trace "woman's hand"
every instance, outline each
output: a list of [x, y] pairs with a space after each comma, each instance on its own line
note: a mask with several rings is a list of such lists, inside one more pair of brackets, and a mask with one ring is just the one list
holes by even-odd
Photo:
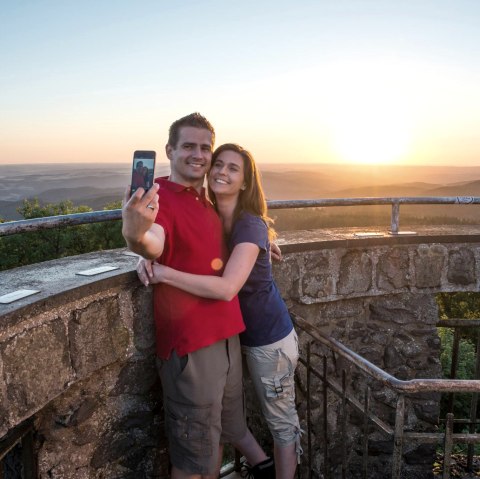
[[271, 243], [270, 254], [271, 260], [278, 262], [280, 262], [282, 259], [282, 254], [280, 248], [277, 243], [273, 242]]
[[140, 257], [136, 268], [137, 274], [139, 279], [144, 286], [148, 286], [152, 283], [153, 273], [153, 261]]

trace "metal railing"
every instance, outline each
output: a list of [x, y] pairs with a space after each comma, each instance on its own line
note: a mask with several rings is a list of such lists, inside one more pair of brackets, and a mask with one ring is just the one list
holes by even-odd
[[20, 477], [23, 479], [33, 479], [37, 477], [36, 470], [36, 462], [34, 450], [33, 439], [34, 426], [31, 418], [22, 423], [0, 440], [0, 479], [15, 479]]
[[[362, 460], [362, 478], [368, 479], [370, 427], [393, 442], [393, 450], [391, 462], [391, 478], [401, 479], [403, 446], [409, 441], [424, 444], [443, 444], [444, 454], [442, 478], [450, 478], [453, 444], [468, 444], [469, 461], [470, 467], [472, 463], [474, 444], [480, 444], [480, 434], [476, 434], [478, 393], [480, 392], [480, 380], [436, 379], [423, 379], [399, 380], [381, 369], [296, 315], [292, 314], [297, 328], [307, 333], [311, 339], [307, 342], [306, 357], [301, 357], [299, 361], [306, 369], [307, 425], [307, 466], [309, 477], [322, 472], [324, 478], [332, 477], [329, 455], [329, 432], [327, 419], [329, 410], [328, 395], [329, 391], [338, 397], [340, 405], [340, 440], [342, 444], [341, 477], [347, 478], [347, 407], [360, 414], [363, 422], [361, 438]], [[443, 432], [418, 432], [405, 430], [405, 419], [407, 406], [413, 395], [423, 393], [447, 393], [451, 396], [456, 393], [473, 393], [469, 419], [455, 419], [451, 408], [447, 414]], [[312, 362], [311, 344], [319, 344], [331, 352], [343, 358], [349, 366], [356, 368], [365, 377], [365, 386], [362, 397], [358, 398], [347, 383], [346, 367], [342, 369], [340, 382], [328, 372], [328, 359], [326, 353], [323, 357], [323, 363], [319, 370]], [[320, 392], [322, 397], [322, 419], [323, 471], [313, 471], [312, 416], [312, 377], [319, 379], [321, 384]], [[372, 404], [370, 382], [389, 389], [396, 397], [394, 424], [390, 424], [375, 413]], [[437, 326], [442, 327], [470, 327], [480, 325], [480, 320], [441, 320]], [[470, 430], [466, 433], [454, 433], [454, 424], [462, 424]], [[479, 377], [480, 370], [478, 348], [475, 378]], [[451, 368], [458, 367], [454, 360]], [[452, 368], [453, 378], [456, 374]]]
[[[427, 204], [431, 205], [452, 204], [462, 205], [471, 204], [480, 204], [480, 197], [472, 197], [458, 196], [454, 197], [375, 197], [353, 198], [316, 199], [308, 200], [276, 200], [267, 202], [269, 210], [321, 207], [392, 205], [390, 234], [399, 234], [400, 212], [400, 205], [422, 205]], [[33, 231], [101, 222], [121, 219], [121, 209], [109, 210], [63, 215], [8, 222], [0, 224], [0, 236], [4, 236]]]

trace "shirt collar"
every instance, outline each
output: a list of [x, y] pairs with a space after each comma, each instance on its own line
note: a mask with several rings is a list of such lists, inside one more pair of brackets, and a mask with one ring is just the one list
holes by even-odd
[[159, 187], [164, 188], [174, 192], [179, 192], [186, 191], [191, 192], [199, 196], [204, 200], [206, 199], [206, 191], [204, 187], [201, 188], [200, 194], [198, 194], [196, 189], [190, 186], [183, 185], [170, 181], [168, 176], [160, 177], [155, 180], [161, 186]]

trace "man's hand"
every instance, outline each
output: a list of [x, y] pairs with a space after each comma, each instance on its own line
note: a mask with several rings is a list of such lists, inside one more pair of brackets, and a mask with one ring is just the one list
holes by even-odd
[[151, 278], [153, 277], [153, 260], [148, 260], [144, 258], [139, 258], [136, 269], [138, 277], [141, 282], [144, 286], [149, 286]]
[[282, 259], [282, 254], [280, 249], [278, 245], [274, 242], [272, 244], [271, 242], [270, 257], [272, 261], [275, 261], [280, 262]]
[[139, 241], [151, 227], [154, 222], [158, 208], [158, 196], [157, 192], [159, 187], [156, 183], [146, 194], [143, 188], [138, 188], [130, 198], [130, 186], [126, 189], [122, 207], [122, 211], [123, 227], [122, 231], [125, 239], [133, 241]]
[[158, 210], [158, 193], [159, 185], [155, 184], [145, 195], [143, 188], [139, 188], [130, 198], [129, 188], [127, 188], [123, 202], [122, 215], [123, 222], [122, 229], [122, 233], [130, 249], [144, 257], [154, 259], [162, 254], [164, 243], [164, 232], [162, 227], [154, 223]]

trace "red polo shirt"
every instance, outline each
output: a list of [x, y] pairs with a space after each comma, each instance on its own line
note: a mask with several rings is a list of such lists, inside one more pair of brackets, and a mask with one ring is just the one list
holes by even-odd
[[[221, 275], [227, 260], [227, 251], [223, 239], [222, 225], [212, 205], [207, 199], [203, 187], [200, 196], [194, 188], [174, 183], [165, 178], [158, 178], [154, 181], [159, 184], [159, 209], [155, 222], [163, 227], [166, 235], [164, 250], [157, 262], [185, 272], [207, 275]], [[168, 359], [173, 349], [181, 356], [239, 333], [245, 329], [239, 306], [237, 296], [230, 302], [198, 297], [171, 286], [160, 283], [154, 286], [154, 310], [156, 330], [157, 355], [163, 359]]]

